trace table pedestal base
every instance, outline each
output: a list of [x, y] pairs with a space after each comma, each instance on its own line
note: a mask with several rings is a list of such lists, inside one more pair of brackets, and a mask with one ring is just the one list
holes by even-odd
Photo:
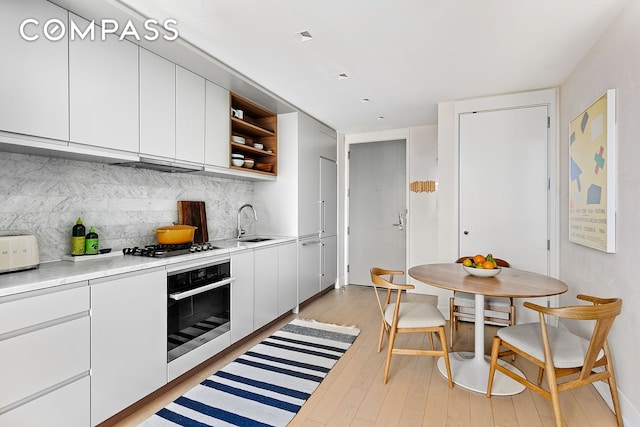
[[[485, 394], [487, 390], [490, 362], [490, 356], [475, 357], [474, 353], [462, 352], [449, 353], [453, 383], [469, 390]], [[524, 386], [496, 370], [492, 388], [492, 395], [513, 395], [521, 393], [525, 388]], [[437, 365], [439, 370], [443, 376], [447, 377], [446, 366], [443, 358], [439, 358]], [[520, 371], [512, 365], [499, 359], [498, 363], [513, 372], [522, 375]]]

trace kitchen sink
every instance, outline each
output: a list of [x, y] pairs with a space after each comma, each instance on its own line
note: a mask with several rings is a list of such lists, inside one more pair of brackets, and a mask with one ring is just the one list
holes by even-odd
[[252, 238], [240, 238], [239, 241], [244, 242], [261, 242], [266, 241], [273, 240], [272, 238], [260, 237], [254, 237]]

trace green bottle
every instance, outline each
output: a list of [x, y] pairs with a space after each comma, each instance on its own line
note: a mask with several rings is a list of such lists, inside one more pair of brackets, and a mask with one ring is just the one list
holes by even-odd
[[85, 254], [90, 255], [98, 254], [99, 250], [98, 234], [95, 232], [95, 228], [93, 226], [89, 228], [89, 232], [86, 236], [85, 241]]
[[72, 230], [72, 236], [71, 255], [76, 256], [85, 255], [85, 228], [80, 217], [78, 217], [77, 221]]

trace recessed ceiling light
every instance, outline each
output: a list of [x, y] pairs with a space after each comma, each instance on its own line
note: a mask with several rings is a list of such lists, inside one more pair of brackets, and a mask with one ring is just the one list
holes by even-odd
[[383, 120], [384, 118], [384, 116], [380, 116], [376, 119], [379, 120]]
[[309, 32], [309, 31], [304, 30], [306, 31], [304, 31], [297, 33], [296, 33], [299, 37], [301, 42], [305, 42], [313, 39], [313, 37]]
[[348, 77], [349, 76], [345, 73], [341, 73], [337, 75], [339, 81], [340, 80], [347, 79]]
[[367, 98], [362, 98], [360, 102], [363, 103], [367, 103], [371, 101]]

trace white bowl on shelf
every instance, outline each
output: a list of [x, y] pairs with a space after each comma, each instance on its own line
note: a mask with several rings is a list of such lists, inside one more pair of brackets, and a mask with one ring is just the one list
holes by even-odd
[[496, 276], [501, 273], [501, 268], [499, 267], [492, 269], [483, 269], [479, 268], [469, 267], [462, 265], [463, 269], [469, 274], [473, 276], [480, 277], [492, 277]]
[[264, 145], [260, 143], [254, 143], [253, 146], [255, 148], [261, 150], [264, 148]]
[[232, 153], [232, 158], [235, 159], [240, 159], [244, 160], [244, 155], [242, 154], [236, 153]]
[[254, 164], [254, 160], [252, 159], [246, 158], [245, 157], [243, 166], [246, 168], [253, 168]]
[[233, 158], [232, 161], [232, 165], [237, 167], [241, 167], [244, 165], [245, 161], [244, 159], [239, 159]]
[[239, 136], [235, 135], [234, 134], [231, 138], [233, 142], [235, 142], [241, 144], [245, 144], [246, 141], [244, 137]]

